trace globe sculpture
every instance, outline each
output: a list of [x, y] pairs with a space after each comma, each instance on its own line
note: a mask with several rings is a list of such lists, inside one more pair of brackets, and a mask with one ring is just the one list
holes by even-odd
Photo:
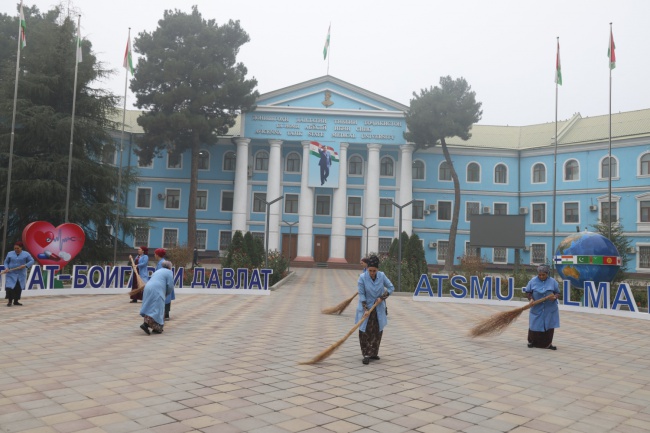
[[592, 281], [597, 285], [601, 282], [611, 282], [621, 266], [622, 259], [615, 245], [607, 238], [597, 233], [585, 231], [567, 237], [560, 242], [554, 257], [555, 266], [562, 279], [569, 280], [575, 288], [584, 289], [584, 281]]

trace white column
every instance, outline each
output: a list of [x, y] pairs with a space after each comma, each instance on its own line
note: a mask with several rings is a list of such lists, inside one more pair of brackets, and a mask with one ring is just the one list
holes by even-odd
[[327, 262], [343, 263], [347, 263], [345, 256], [345, 246], [346, 236], [345, 238], [347, 207], [347, 155], [348, 143], [340, 143], [339, 168], [339, 179], [338, 188], [334, 189], [333, 198], [332, 218], [331, 241], [330, 257]]
[[[269, 164], [267, 183], [267, 191], [266, 198], [267, 202], [274, 200], [282, 195], [281, 188], [281, 179], [282, 167], [281, 150], [282, 140], [269, 140], [270, 147]], [[270, 208], [269, 221], [269, 227], [268, 250], [279, 250], [280, 245], [279, 232], [279, 225], [282, 206], [282, 200], [272, 204]]]
[[299, 201], [299, 217], [298, 230], [297, 255], [294, 260], [297, 262], [313, 262], [313, 220], [314, 198], [314, 190], [308, 186], [310, 151], [310, 141], [302, 141], [303, 153], [301, 168], [302, 168], [301, 179], [301, 187]]
[[248, 146], [251, 140], [239, 137], [234, 140], [237, 147], [236, 156], [236, 166], [233, 199], [232, 228], [233, 235], [238, 230], [245, 234], [247, 230], [247, 221], [248, 187]]
[[364, 225], [367, 227], [374, 226], [368, 230], [368, 248], [369, 252], [378, 252], [379, 215], [379, 205], [380, 201], [379, 197], [380, 163], [380, 154], [381, 144], [368, 144], [368, 159], [365, 194]]
[[[400, 145], [400, 174], [399, 195], [397, 204], [402, 205], [413, 200], [412, 185], [412, 156], [414, 148], [413, 145]], [[402, 211], [402, 230], [411, 236], [413, 227], [412, 220], [412, 205], [405, 207]]]

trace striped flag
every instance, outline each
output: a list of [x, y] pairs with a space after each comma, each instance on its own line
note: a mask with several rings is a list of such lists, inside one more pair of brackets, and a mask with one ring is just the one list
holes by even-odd
[[326, 59], [328, 54], [330, 44], [330, 40], [331, 22], [329, 27], [323, 51], [324, 60]]
[[333, 162], [335, 161], [338, 162], [339, 160], [339, 155], [332, 146], [326, 146], [320, 143], [315, 141], [310, 141], [310, 153], [315, 156], [320, 156], [319, 149], [323, 149], [329, 153]]
[[558, 39], [557, 45], [556, 64], [555, 83], [561, 85], [562, 85], [562, 74], [561, 69], [560, 54], [560, 50], [559, 41]]
[[610, 40], [608, 50], [609, 66], [610, 70], [613, 70], [616, 66], [615, 44], [614, 41], [613, 36], [613, 32], [610, 28]]
[[26, 22], [24, 17], [23, 6], [22, 2], [21, 0], [20, 9], [20, 33], [21, 49], [26, 47]]
[[570, 255], [559, 255], [554, 257], [554, 263], [557, 264], [576, 264], [577, 262], [576, 256]]
[[82, 61], [82, 50], [81, 43], [80, 26], [80, 22], [79, 20], [76, 48], [77, 46], [76, 53], [76, 59], [77, 63], [81, 63]]
[[133, 76], [134, 72], [134, 69], [132, 55], [130, 40], [130, 36], [127, 41], [126, 49], [125, 51], [123, 63], [123, 67], [129, 71]]

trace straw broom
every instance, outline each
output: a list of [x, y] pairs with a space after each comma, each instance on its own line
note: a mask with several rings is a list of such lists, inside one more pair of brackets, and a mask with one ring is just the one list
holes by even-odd
[[142, 279], [139, 275], [137, 271], [137, 268], [135, 264], [132, 256], [130, 255], [129, 257], [130, 259], [137, 285], [137, 288], [130, 291], [129, 294], [130, 297], [138, 294], [144, 290], [145, 283], [144, 283]]
[[336, 350], [347, 340], [353, 332], [359, 328], [376, 307], [383, 300], [380, 298], [378, 298], [375, 303], [365, 316], [363, 316], [346, 335], [335, 343], [312, 359], [304, 362], [300, 362], [299, 365], [311, 365], [322, 361], [329, 357]]
[[358, 292], [356, 292], [353, 296], [346, 300], [333, 307], [323, 309], [321, 314], [327, 314], [331, 315], [336, 314], [340, 315], [349, 305], [356, 296], [357, 296]]
[[496, 335], [500, 334], [502, 332], [521, 315], [522, 312], [529, 309], [534, 306], [548, 300], [553, 300], [555, 295], [553, 294], [529, 303], [525, 306], [510, 311], [494, 314], [487, 319], [477, 324], [470, 330], [469, 335], [473, 337]]

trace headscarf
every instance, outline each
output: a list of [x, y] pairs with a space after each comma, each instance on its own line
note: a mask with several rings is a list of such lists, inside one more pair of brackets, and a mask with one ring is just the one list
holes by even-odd
[[544, 264], [537, 266], [537, 272], [540, 273], [550, 274], [550, 268], [548, 265]]
[[369, 262], [369, 259], [367, 258], [362, 258], [361, 261], [362, 262], [366, 264], [367, 266]]
[[148, 247], [144, 246], [140, 246], [140, 250], [141, 249], [143, 250], [143, 254], [148, 255]]
[[372, 256], [368, 257], [368, 263], [367, 261], [368, 267], [372, 267], [377, 268], [379, 267], [379, 258], [376, 256]]
[[159, 248], [154, 251], [155, 255], [161, 258], [164, 258], [166, 254], [166, 250], [162, 248]]
[[14, 246], [18, 246], [22, 249], [24, 249], [24, 245], [22, 241], [16, 241], [14, 244]]

